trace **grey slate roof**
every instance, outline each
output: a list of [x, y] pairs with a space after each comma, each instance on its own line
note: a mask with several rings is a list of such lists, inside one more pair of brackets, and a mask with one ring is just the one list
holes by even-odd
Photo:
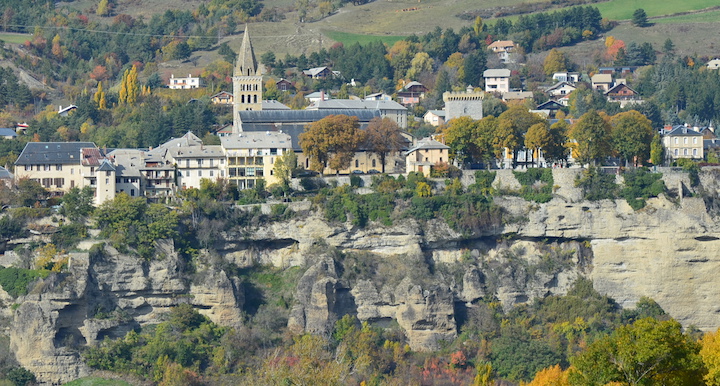
[[291, 110], [289, 109], [291, 108], [276, 100], [263, 100], [262, 103], [262, 110]]
[[350, 116], [356, 116], [362, 124], [368, 122], [373, 118], [381, 116], [380, 111], [375, 109], [322, 109], [320, 110], [281, 110], [259, 111], [239, 111], [239, 118], [243, 127], [243, 131], [246, 131], [245, 126], [247, 124], [271, 123], [288, 124], [304, 124], [314, 122], [331, 115], [335, 115], [342, 114]]
[[388, 100], [363, 100], [341, 99], [330, 99], [328, 100], [321, 100], [314, 102], [305, 109], [308, 110], [340, 109], [368, 109], [391, 110], [398, 110], [407, 111], [407, 108], [394, 101]]
[[13, 179], [14, 177], [15, 176], [6, 169], [7, 168], [1, 167], [0, 167], [0, 179]]
[[687, 127], [683, 125], [678, 125], [673, 127], [673, 129], [665, 134], [667, 136], [702, 136], [701, 132], [696, 131], [692, 128]]
[[52, 164], [81, 164], [81, 149], [86, 148], [98, 148], [93, 142], [28, 142], [14, 165]]
[[257, 131], [255, 132], [244, 132], [227, 136], [221, 137], [222, 147], [229, 150], [236, 149], [267, 149], [272, 148], [285, 149], [291, 147], [291, 137], [289, 134], [282, 132], [274, 132], [270, 131], [262, 132]]
[[417, 150], [426, 149], [449, 149], [449, 146], [448, 146], [430, 138], [424, 138], [417, 141], [416, 146], [407, 151], [406, 154], [409, 154]]
[[512, 72], [508, 69], [489, 69], [484, 71], [483, 76], [485, 78], [507, 77], [510, 77], [511, 73]]
[[253, 48], [250, 39], [248, 31], [248, 25], [246, 24], [242, 43], [236, 62], [234, 72], [234, 76], [256, 76], [258, 67]]
[[115, 171], [116, 169], [107, 159], [103, 159], [103, 160], [100, 166], [97, 170], [100, 171]]
[[15, 130], [11, 128], [0, 128], [0, 137], [17, 137], [17, 134]]
[[431, 113], [437, 116], [445, 118], [446, 114], [445, 110], [428, 110], [425, 115]]
[[203, 145], [204, 146], [190, 146], [171, 148], [169, 149], [169, 153], [174, 159], [183, 158], [181, 159], [190, 158], [224, 158], [224, 153], [221, 145], [211, 145], [207, 146]]

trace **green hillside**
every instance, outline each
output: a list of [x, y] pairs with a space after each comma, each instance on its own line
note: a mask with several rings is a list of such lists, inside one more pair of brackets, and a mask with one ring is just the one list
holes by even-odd
[[630, 20], [634, 11], [640, 8], [644, 9], [649, 17], [675, 14], [676, 13], [700, 10], [719, 5], [716, 0], [696, 0], [674, 1], [631, 0], [612, 0], [608, 2], [594, 4], [601, 12], [603, 16], [613, 20]]

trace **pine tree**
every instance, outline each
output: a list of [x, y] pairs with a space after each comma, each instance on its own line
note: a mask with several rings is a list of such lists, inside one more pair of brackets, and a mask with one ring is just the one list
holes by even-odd
[[634, 11], [632, 19], [632, 24], [638, 27], [645, 27], [649, 26], [647, 15], [643, 8], [641, 8]]

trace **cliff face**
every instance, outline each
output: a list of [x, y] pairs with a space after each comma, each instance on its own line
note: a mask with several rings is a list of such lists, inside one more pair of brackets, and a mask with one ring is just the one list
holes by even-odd
[[[505, 309], [549, 295], [565, 293], [579, 275], [591, 278], [597, 290], [612, 297], [623, 306], [631, 308], [642, 295], [651, 297], [679, 322], [706, 330], [720, 328], [720, 310], [717, 306], [720, 290], [713, 282], [720, 272], [720, 233], [717, 222], [707, 214], [705, 201], [696, 197], [671, 201], [664, 198], [650, 199], [646, 208], [635, 212], [623, 201], [581, 202], [579, 192], [571, 186], [572, 174], [558, 174], [555, 182], [564, 180], [551, 203], [538, 204], [511, 197], [495, 199], [513, 221], [468, 239], [438, 220], [425, 223], [410, 219], [398, 220], [391, 228], [373, 224], [361, 230], [348, 224], [328, 224], [317, 214], [253, 228], [235, 228], [224, 231], [216, 254], [201, 253], [195, 260], [192, 275], [169, 243], [160, 243], [161, 257], [148, 262], [106, 247], [102, 253], [73, 253], [68, 272], [41, 280], [27, 296], [12, 300], [0, 290], [0, 301], [20, 304], [14, 311], [6, 307], [4, 314], [12, 314], [11, 345], [20, 364], [34, 372], [43, 381], [57, 384], [89, 373], [78, 354], [77, 346], [95, 344], [106, 337], [117, 338], [136, 327], [159, 322], [170, 307], [187, 302], [218, 324], [237, 327], [242, 323], [246, 293], [234, 267], [251, 269], [255, 265], [270, 265], [281, 268], [300, 267], [304, 272], [296, 284], [288, 318], [290, 331], [330, 335], [335, 321], [347, 313], [379, 326], [397, 325], [404, 331], [413, 350], [432, 350], [456, 336], [467, 311], [483, 299], [497, 298]], [[499, 176], [495, 183], [511, 183], [509, 176]]]
[[182, 303], [190, 303], [215, 322], [223, 325], [236, 326], [242, 321], [240, 313], [243, 303], [242, 292], [238, 289], [237, 278], [232, 279], [222, 270], [202, 266], [192, 281], [183, 271], [183, 263], [173, 249], [172, 243], [160, 242], [162, 258], [149, 263], [139, 258], [122, 254], [110, 247], [106, 247], [103, 253], [75, 253], [71, 255], [68, 272], [51, 276], [41, 281], [25, 296], [14, 300], [19, 305], [14, 312], [10, 329], [11, 347], [19, 363], [34, 373], [40, 381], [53, 384], [64, 383], [88, 374], [89, 370], [81, 361], [77, 348], [83, 345], [94, 345], [106, 337], [115, 338], [123, 337], [128, 331], [145, 324], [158, 323], [169, 309]]

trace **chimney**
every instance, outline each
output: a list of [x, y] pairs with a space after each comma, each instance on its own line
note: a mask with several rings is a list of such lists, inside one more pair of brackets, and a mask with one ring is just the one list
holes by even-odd
[[321, 88], [320, 93], [320, 101], [324, 101], [325, 99], [324, 89], [323, 91]]

